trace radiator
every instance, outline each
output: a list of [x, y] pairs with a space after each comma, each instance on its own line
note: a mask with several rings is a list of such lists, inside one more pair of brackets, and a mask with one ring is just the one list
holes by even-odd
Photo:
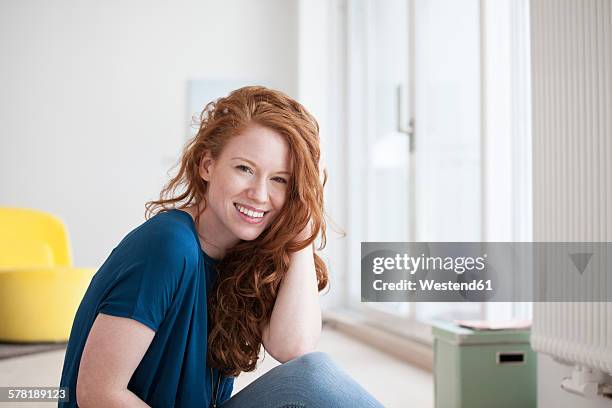
[[[531, 0], [532, 119], [533, 151], [533, 229], [534, 241], [598, 242], [612, 242], [612, 3], [608, 0]], [[602, 382], [609, 381], [612, 370], [612, 302], [557, 303], [535, 303], [532, 334], [532, 346], [536, 351], [548, 354], [558, 361], [576, 366], [572, 377], [564, 380], [562, 387], [571, 392], [587, 395], [596, 391], [598, 381], [601, 394]], [[612, 279], [612, 271], [607, 271], [608, 279]]]

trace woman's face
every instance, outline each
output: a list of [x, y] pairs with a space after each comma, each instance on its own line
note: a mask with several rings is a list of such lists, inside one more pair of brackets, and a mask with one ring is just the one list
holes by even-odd
[[203, 232], [220, 243], [234, 244], [241, 240], [254, 240], [271, 224], [278, 215], [286, 200], [288, 183], [292, 172], [287, 142], [277, 131], [255, 124], [248, 126], [241, 134], [231, 137], [216, 160], [207, 155], [203, 160], [200, 170], [201, 177], [208, 182], [207, 201], [211, 216], [207, 226], [213, 230]]

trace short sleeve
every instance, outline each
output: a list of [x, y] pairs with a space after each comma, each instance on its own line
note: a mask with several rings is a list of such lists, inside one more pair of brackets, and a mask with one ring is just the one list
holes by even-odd
[[122, 242], [112, 255], [117, 257], [113, 262], [117, 269], [117, 274], [100, 304], [99, 312], [115, 316], [134, 319], [157, 331], [162, 323], [173, 300], [186, 269], [186, 260], [184, 246], [170, 236], [158, 233], [149, 234], [141, 233], [131, 237], [127, 242]]

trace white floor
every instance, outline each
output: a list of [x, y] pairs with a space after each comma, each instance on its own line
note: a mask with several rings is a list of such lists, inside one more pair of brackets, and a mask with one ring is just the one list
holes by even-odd
[[[327, 353], [347, 372], [386, 407], [393, 408], [433, 408], [433, 383], [431, 374], [402, 362], [382, 352], [375, 350], [332, 329], [325, 328], [318, 349]], [[4, 360], [0, 360], [0, 386], [58, 386], [64, 355], [62, 350]], [[238, 392], [253, 380], [278, 364], [268, 354], [257, 370], [251, 373], [243, 373], [235, 381], [234, 392]], [[35, 407], [52, 407], [52, 403], [27, 404], [23, 403], [0, 403], [0, 407], [14, 407], [18, 408]]]

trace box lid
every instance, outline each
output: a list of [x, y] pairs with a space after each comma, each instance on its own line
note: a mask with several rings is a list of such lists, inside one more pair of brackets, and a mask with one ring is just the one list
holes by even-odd
[[436, 321], [432, 323], [432, 333], [434, 338], [454, 344], [476, 344], [517, 343], [530, 343], [530, 330], [473, 330], [461, 327], [451, 322], [441, 321]]

